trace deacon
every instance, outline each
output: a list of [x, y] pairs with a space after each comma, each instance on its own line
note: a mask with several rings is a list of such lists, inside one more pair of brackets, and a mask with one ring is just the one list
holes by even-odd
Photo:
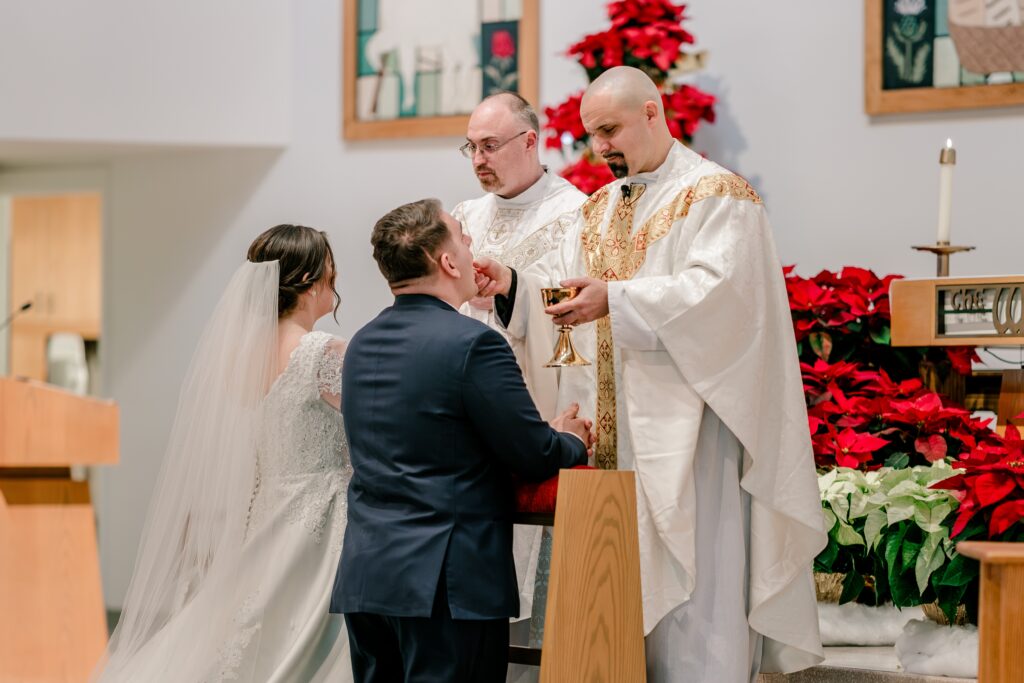
[[[471, 161], [478, 181], [487, 194], [479, 198], [462, 202], [451, 213], [472, 238], [476, 257], [488, 257], [518, 270], [524, 269], [558, 246], [574, 223], [574, 214], [587, 197], [570, 183], [542, 166], [539, 159], [539, 121], [534, 109], [517, 93], [505, 92], [487, 97], [476, 107], [470, 118], [465, 143], [459, 150]], [[509, 340], [539, 411], [544, 419], [552, 419], [557, 398], [557, 373], [542, 367], [550, 357], [554, 341], [553, 328], [549, 325], [530, 332], [537, 336], [537, 344], [527, 345], [516, 339]], [[464, 312], [506, 334], [494, 319], [492, 297], [475, 299], [462, 308]], [[526, 357], [527, 347], [533, 356]]]
[[[744, 180], [677, 143], [668, 131], [658, 88], [641, 70], [617, 66], [598, 77], [585, 92], [580, 112], [596, 153], [603, 155], [617, 179], [589, 198], [579, 212], [579, 235], [528, 268], [512, 269], [488, 258], [477, 261], [480, 296], [495, 295], [495, 311], [513, 339], [524, 339], [534, 327], [570, 323], [576, 348], [594, 365], [561, 369], [558, 405], [594, 406], [598, 437], [594, 458], [598, 467], [636, 471], [648, 681], [754, 682], [758, 672], [792, 672], [822, 661], [811, 565], [826, 543], [793, 334], [782, 275], [762, 200]], [[575, 299], [543, 309], [538, 289], [559, 284], [581, 288]]]

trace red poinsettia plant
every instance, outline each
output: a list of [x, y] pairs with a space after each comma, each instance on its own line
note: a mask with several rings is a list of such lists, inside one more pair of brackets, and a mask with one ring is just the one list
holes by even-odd
[[879, 277], [869, 269], [845, 267], [838, 272], [824, 270], [809, 279], [797, 275], [792, 265], [783, 269], [800, 359], [812, 363], [817, 359], [830, 361], [854, 359], [866, 367], [885, 369], [891, 377], [902, 379], [918, 376], [920, 361], [927, 359], [946, 371], [951, 370], [964, 374], [970, 374], [972, 360], [978, 360], [973, 347], [945, 347], [941, 349], [891, 347], [891, 316], [888, 292], [891, 281], [902, 278], [900, 274]]
[[821, 469], [838, 466], [869, 470], [885, 466], [901, 468], [955, 458], [969, 451], [992, 434], [987, 421], [974, 419], [967, 410], [944, 403], [939, 395], [926, 389], [918, 378], [895, 381], [882, 369], [867, 368], [858, 363], [843, 361], [832, 364], [818, 358], [814, 363], [801, 362], [809, 424], [816, 463]]
[[1024, 420], [1023, 412], [1007, 425], [1005, 433], [1001, 438], [993, 432], [986, 438], [980, 438], [969, 451], [960, 455], [953, 465], [964, 472], [936, 484], [932, 488], [953, 490], [960, 503], [956, 511], [950, 534], [951, 538], [957, 541], [979, 538], [1003, 541], [1024, 541], [1024, 526], [1018, 523], [1024, 516], [1024, 444], [1019, 429], [1011, 422]]
[[[624, 65], [636, 67], [646, 72], [661, 89], [667, 124], [673, 136], [689, 145], [702, 122], [714, 122], [716, 98], [694, 86], [670, 84], [670, 74], [685, 56], [683, 47], [694, 42], [694, 36], [683, 28], [685, 5], [678, 5], [668, 0], [615, 0], [607, 5], [611, 28], [589, 35], [570, 47], [567, 54], [572, 57], [583, 67], [591, 81], [610, 68]], [[589, 195], [614, 178], [602, 160], [587, 154], [588, 137], [580, 117], [581, 93], [574, 93], [558, 106], [546, 108], [546, 147], [584, 154], [581, 158], [563, 171], [561, 175]]]

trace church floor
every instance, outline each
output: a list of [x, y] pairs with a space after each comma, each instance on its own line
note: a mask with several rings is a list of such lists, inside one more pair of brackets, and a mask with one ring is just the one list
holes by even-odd
[[759, 677], [759, 683], [976, 683], [976, 679], [953, 678], [905, 673], [899, 670], [899, 665], [893, 646], [882, 647], [825, 647], [826, 660], [822, 665], [790, 675], [774, 674], [764, 674]]

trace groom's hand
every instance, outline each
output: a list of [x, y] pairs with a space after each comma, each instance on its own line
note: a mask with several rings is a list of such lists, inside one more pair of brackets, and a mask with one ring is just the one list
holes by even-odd
[[510, 268], [493, 259], [486, 257], [482, 257], [473, 263], [476, 275], [475, 280], [478, 291], [477, 297], [492, 297], [496, 295], [507, 296], [511, 286], [512, 272]]
[[579, 408], [578, 403], [574, 403], [550, 422], [551, 426], [557, 431], [571, 434], [581, 440], [587, 448], [588, 456], [592, 454], [592, 448], [596, 438], [592, 431], [592, 421], [578, 416]]

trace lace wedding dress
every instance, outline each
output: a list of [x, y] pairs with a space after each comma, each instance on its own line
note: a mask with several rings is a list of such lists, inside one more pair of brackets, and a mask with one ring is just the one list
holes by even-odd
[[352, 675], [343, 617], [327, 612], [346, 522], [346, 494], [351, 472], [341, 413], [337, 409], [344, 343], [323, 332], [314, 331], [303, 336], [284, 371], [275, 379], [256, 412], [254, 441], [256, 450], [254, 482], [244, 524], [244, 539], [229, 566], [203, 573], [196, 589], [186, 580], [170, 616], [137, 647], [113, 653], [98, 681], [200, 683], [231, 681], [292, 683], [352, 681]]

